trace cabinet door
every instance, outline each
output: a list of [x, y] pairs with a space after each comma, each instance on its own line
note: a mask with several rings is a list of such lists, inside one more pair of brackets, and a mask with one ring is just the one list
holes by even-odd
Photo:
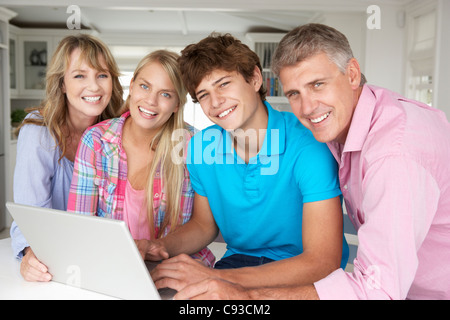
[[46, 70], [50, 51], [52, 47], [52, 37], [23, 37], [19, 36], [19, 90], [20, 95], [32, 98], [43, 98], [45, 91], [45, 82]]
[[11, 97], [14, 97], [18, 95], [18, 77], [17, 50], [18, 47], [17, 42], [17, 37], [10, 34], [9, 45], [9, 52], [10, 72], [9, 70], [10, 76], [10, 93]]

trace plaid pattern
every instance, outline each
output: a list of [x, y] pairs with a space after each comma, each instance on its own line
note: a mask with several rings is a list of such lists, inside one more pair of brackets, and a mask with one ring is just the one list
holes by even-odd
[[[74, 169], [68, 202], [68, 211], [88, 215], [92, 215], [119, 220], [123, 220], [124, 200], [127, 178], [127, 157], [125, 151], [122, 147], [122, 129], [129, 112], [125, 112], [121, 117], [107, 120], [90, 127], [84, 134], [80, 142], [74, 164]], [[154, 234], [158, 234], [165, 215], [166, 197], [162, 175], [159, 166], [154, 179], [153, 195], [154, 211]], [[188, 170], [185, 167], [185, 178], [182, 188], [181, 206], [182, 210], [180, 220], [182, 224], [186, 223], [191, 217], [193, 205], [194, 191], [191, 186]], [[206, 248], [191, 257], [201, 260], [207, 266], [213, 266], [215, 258], [210, 249]], [[162, 235], [166, 236], [170, 230], [170, 226], [163, 231]], [[194, 131], [191, 126], [188, 131]], [[192, 137], [189, 133], [187, 140]]]

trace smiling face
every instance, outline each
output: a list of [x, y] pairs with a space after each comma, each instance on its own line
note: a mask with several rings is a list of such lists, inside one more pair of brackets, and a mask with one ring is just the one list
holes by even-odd
[[254, 76], [248, 83], [240, 73], [236, 72], [230, 72], [218, 69], [214, 70], [211, 74], [205, 76], [195, 90], [197, 98], [205, 114], [211, 121], [228, 130], [234, 130], [239, 128], [245, 130], [249, 128], [258, 128], [261, 126], [260, 122], [264, 119], [265, 111], [262, 101], [258, 92], [262, 84], [262, 77], [258, 68], [255, 68]]
[[282, 68], [280, 72], [280, 79], [294, 113], [304, 126], [310, 129], [316, 139], [321, 142], [327, 142], [336, 141], [344, 145], [356, 105], [362, 89], [360, 85], [361, 75], [357, 59], [353, 59], [349, 62], [345, 74], [341, 72], [335, 63], [331, 62], [326, 53], [319, 53], [295, 65]]
[[[104, 110], [110, 101], [112, 93], [112, 79], [109, 72], [97, 70], [93, 68], [84, 60], [80, 60], [81, 50], [77, 48], [71, 53], [69, 65], [64, 75], [63, 90], [66, 96], [69, 113], [73, 117], [80, 119], [96, 119]], [[102, 69], [108, 70], [104, 57], [99, 57]]]
[[131, 82], [130, 87], [130, 102], [129, 109], [133, 123], [146, 130], [159, 130], [179, 108], [179, 101], [175, 87], [166, 71], [159, 62], [151, 62], [144, 66]]

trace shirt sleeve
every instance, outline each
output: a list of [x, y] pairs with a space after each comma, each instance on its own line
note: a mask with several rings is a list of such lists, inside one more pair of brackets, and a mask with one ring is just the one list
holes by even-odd
[[[29, 124], [22, 127], [18, 138], [16, 164], [14, 174], [14, 182], [13, 186], [14, 198], [15, 203], [41, 207], [51, 207], [52, 201], [51, 183], [55, 170], [55, 162], [59, 157], [55, 158], [56, 146], [52, 137], [46, 127]], [[22, 251], [29, 245], [15, 222], [13, 222], [10, 232], [14, 254], [19, 260], [23, 256]]]
[[336, 161], [325, 144], [314, 141], [303, 147], [296, 164], [295, 170], [298, 186], [302, 193], [304, 203], [319, 201], [336, 197], [341, 195], [338, 177], [338, 169]]
[[429, 230], [438, 205], [440, 191], [435, 180], [427, 170], [415, 161], [405, 156], [390, 156], [377, 161], [370, 166], [365, 174], [362, 186], [363, 197], [362, 212], [358, 213], [359, 219], [363, 219], [362, 224], [358, 231], [359, 245], [353, 273], [346, 273], [342, 270], [338, 270], [314, 284], [320, 299], [405, 299], [414, 280], [418, 266], [418, 251]]
[[196, 164], [194, 160], [199, 158], [195, 156], [195, 152], [200, 152], [200, 156], [202, 152], [202, 143], [195, 143], [196, 140], [201, 142], [201, 138], [202, 132], [198, 132], [200, 133], [195, 134], [193, 138], [189, 140], [188, 149], [186, 163], [190, 178], [191, 183], [193, 188], [195, 192], [202, 196], [206, 196], [206, 193], [200, 181], [197, 171], [197, 166], [202, 164]]
[[185, 144], [184, 145], [183, 155], [184, 173], [184, 179], [182, 187], [181, 204], [182, 213], [183, 217], [183, 224], [190, 220], [192, 213], [193, 207], [194, 191], [191, 184], [190, 175], [186, 164], [188, 155], [187, 152], [189, 146], [189, 142], [192, 137], [191, 133], [190, 133], [193, 127], [189, 127], [189, 129], [185, 132], [184, 137]]
[[96, 163], [92, 131], [86, 131], [80, 141], [74, 163], [74, 170], [69, 194], [67, 211], [88, 215], [97, 215], [98, 197], [98, 183], [95, 183], [96, 177]]
[[11, 243], [14, 257], [15, 257], [19, 260], [23, 258], [23, 251], [26, 247], [30, 247], [28, 243], [23, 235], [14, 220], [11, 225], [10, 233], [11, 239]]

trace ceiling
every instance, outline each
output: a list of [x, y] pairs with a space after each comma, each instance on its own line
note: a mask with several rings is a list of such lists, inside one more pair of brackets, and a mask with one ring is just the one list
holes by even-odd
[[75, 2], [80, 9], [82, 29], [92, 29], [102, 34], [164, 34], [177, 35], [208, 34], [213, 31], [236, 33], [259, 32], [284, 32], [292, 29], [299, 25], [318, 20], [321, 14], [331, 11], [365, 12], [368, 6], [374, 4], [404, 5], [412, 0], [276, 0], [272, 1], [266, 0], [131, 0], [124, 1], [112, 0], [76, 0], [40, 0], [38, 6], [35, 0], [0, 0], [0, 6], [8, 8], [18, 14], [10, 23], [23, 28], [67, 28], [66, 23], [73, 12], [67, 13], [67, 8]]

